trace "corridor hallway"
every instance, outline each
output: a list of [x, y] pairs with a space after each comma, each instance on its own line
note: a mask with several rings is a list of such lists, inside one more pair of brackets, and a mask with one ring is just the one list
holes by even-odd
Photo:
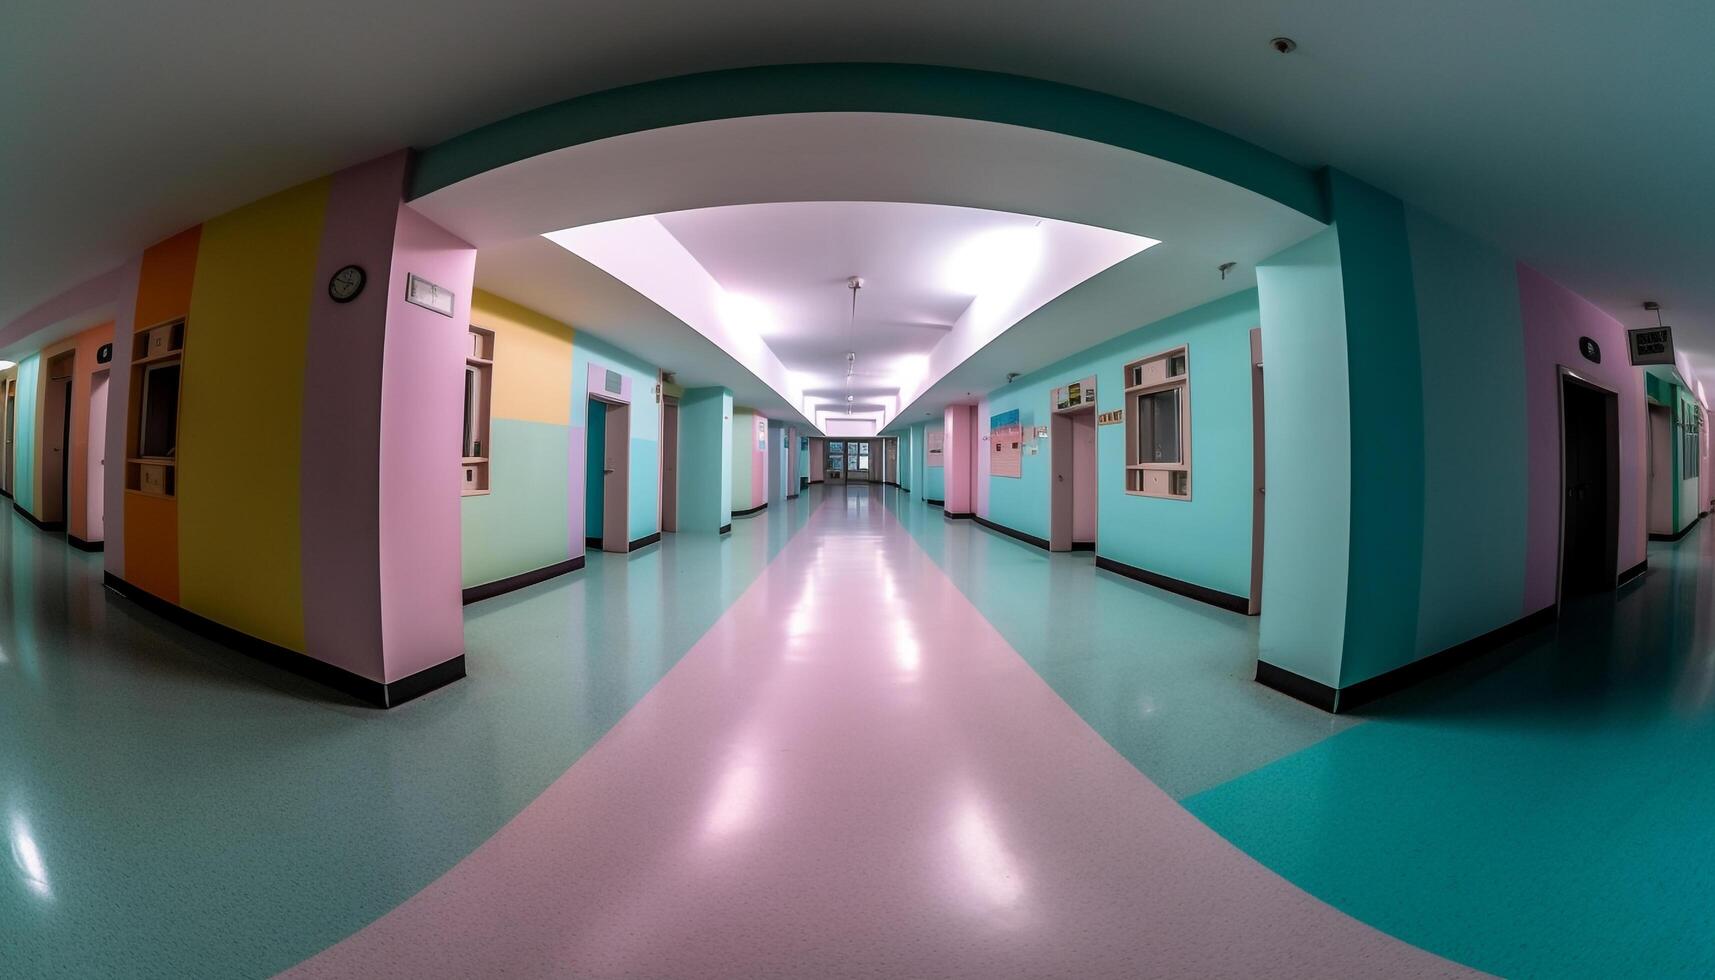
[[0, 894], [0, 974], [261, 977], [296, 966], [296, 975], [855, 976], [1458, 975], [1468, 967], [1510, 975], [1705, 974], [1704, 904], [1715, 852], [1694, 829], [1712, 801], [1681, 761], [1711, 749], [1710, 550], [1704, 529], [1651, 550], [1648, 576], [1461, 670], [1354, 716], [1329, 716], [1253, 683], [1256, 622], [1095, 570], [1087, 554], [1051, 555], [959, 520], [890, 487], [813, 487], [716, 537], [678, 534], [631, 556], [591, 554], [586, 570], [466, 608], [470, 680], [381, 713], [187, 634], [100, 589], [100, 562], [12, 517], [0, 521], [0, 822], [11, 846]]

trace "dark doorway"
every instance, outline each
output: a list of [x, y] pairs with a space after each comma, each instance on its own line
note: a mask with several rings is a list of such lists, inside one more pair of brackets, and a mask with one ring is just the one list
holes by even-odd
[[1616, 394], [1569, 375], [1561, 376], [1563, 495], [1561, 550], [1561, 600], [1614, 588], [1617, 575], [1618, 499], [1618, 402]]

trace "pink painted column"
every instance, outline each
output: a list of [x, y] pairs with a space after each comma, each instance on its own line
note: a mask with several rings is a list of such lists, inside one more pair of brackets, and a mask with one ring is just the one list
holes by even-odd
[[977, 464], [976, 455], [975, 405], [952, 405], [944, 410], [943, 426], [944, 434], [944, 510], [947, 515], [968, 516], [974, 512]]
[[[380, 597], [380, 511], [366, 502], [380, 500], [381, 387], [395, 230], [405, 181], [406, 153], [399, 152], [336, 174], [331, 181], [310, 313], [302, 423], [301, 536], [306, 654], [377, 682], [385, 682]], [[324, 286], [338, 270], [355, 263], [368, 275], [365, 289], [349, 303], [335, 303]]]
[[[403, 204], [397, 213], [380, 392], [380, 589], [384, 681], [391, 682], [463, 656], [459, 443], [463, 409], [462, 368], [467, 350], [471, 292], [474, 280], [476, 249]], [[452, 317], [406, 302], [407, 277], [414, 274], [453, 292]]]

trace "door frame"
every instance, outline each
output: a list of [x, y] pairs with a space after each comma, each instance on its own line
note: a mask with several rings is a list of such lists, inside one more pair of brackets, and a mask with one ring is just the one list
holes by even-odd
[[[1089, 404], [1062, 411], [1051, 409], [1049, 444], [1050, 459], [1049, 548], [1050, 552], [1070, 552], [1076, 550], [1075, 532], [1076, 492], [1077, 480], [1075, 447], [1073, 443], [1076, 416], [1088, 413], [1095, 425], [1095, 404]], [[1099, 432], [1092, 447], [1091, 480], [1099, 481]], [[1068, 484], [1058, 478], [1063, 471], [1073, 476], [1072, 482]], [[1097, 492], [1097, 507], [1099, 512], [1099, 484], [1094, 488]]]
[[[603, 484], [601, 548], [605, 553], [629, 553], [629, 462], [630, 402], [606, 398], [590, 393], [589, 399], [604, 403]], [[616, 424], [620, 426], [619, 446], [614, 445]], [[616, 423], [616, 415], [622, 421]]]
[[[1673, 465], [1674, 439], [1673, 411], [1668, 407], [1646, 399], [1646, 490], [1645, 513], [1646, 533], [1652, 535], [1670, 535], [1674, 533], [1674, 502], [1678, 488]], [[1658, 423], [1667, 433], [1658, 439]], [[1657, 515], [1658, 499], [1666, 513]], [[1658, 474], [1658, 464], [1662, 462], [1666, 463]], [[1659, 515], [1662, 520], [1658, 528], [1656, 521]], [[1657, 458], [1665, 455], [1665, 461]]]
[[1247, 614], [1260, 616], [1262, 604], [1266, 500], [1265, 380], [1260, 326], [1249, 331], [1251, 367], [1252, 417], [1253, 437], [1252, 546], [1250, 585]]
[[677, 529], [677, 485], [678, 463], [679, 399], [672, 396], [663, 396], [661, 449], [662, 457], [660, 489], [661, 509], [661, 532], [666, 533], [675, 533]]
[[1605, 547], [1612, 560], [1606, 591], [1614, 590], [1618, 581], [1619, 445], [1618, 418], [1619, 392], [1614, 388], [1565, 365], [1558, 365], [1557, 388], [1559, 469], [1555, 604], [1558, 610], [1564, 603], [1564, 568], [1567, 513], [1566, 502], [1567, 478], [1567, 441], [1565, 392], [1568, 383], [1579, 385], [1604, 397], [1609, 412], [1607, 492], [1608, 504], [1607, 522], [1609, 531]]

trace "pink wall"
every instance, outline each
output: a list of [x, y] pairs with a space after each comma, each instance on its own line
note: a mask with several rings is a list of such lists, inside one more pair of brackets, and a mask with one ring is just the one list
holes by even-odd
[[[1529, 498], [1531, 502], [1527, 531], [1525, 615], [1553, 604], [1556, 599], [1560, 514], [1559, 366], [1564, 365], [1595, 382], [1615, 390], [1619, 396], [1619, 451], [1620, 487], [1618, 564], [1621, 571], [1643, 561], [1647, 542], [1645, 502], [1646, 402], [1641, 372], [1628, 363], [1625, 328], [1593, 304], [1522, 263], [1517, 267], [1525, 345], [1526, 394], [1529, 441]], [[1578, 350], [1579, 336], [1593, 337], [1605, 351], [1602, 364], [1595, 364], [1583, 359]]]
[[[463, 654], [460, 475], [456, 465], [463, 414], [462, 365], [466, 354], [476, 249], [403, 204], [398, 208], [391, 275], [386, 280], [388, 299], [381, 393], [380, 559], [381, 619], [386, 681], [396, 680]], [[405, 301], [407, 276], [416, 274], [455, 293], [454, 317], [449, 318]]]
[[[331, 181], [309, 318], [301, 440], [301, 537], [306, 654], [373, 680], [384, 680], [380, 585], [380, 509], [358, 503], [380, 500], [381, 409], [385, 324], [389, 311], [394, 238], [406, 172], [406, 153], [400, 152], [336, 174]], [[335, 303], [321, 286], [348, 263], [361, 266], [368, 276], [365, 290], [349, 303]]]

